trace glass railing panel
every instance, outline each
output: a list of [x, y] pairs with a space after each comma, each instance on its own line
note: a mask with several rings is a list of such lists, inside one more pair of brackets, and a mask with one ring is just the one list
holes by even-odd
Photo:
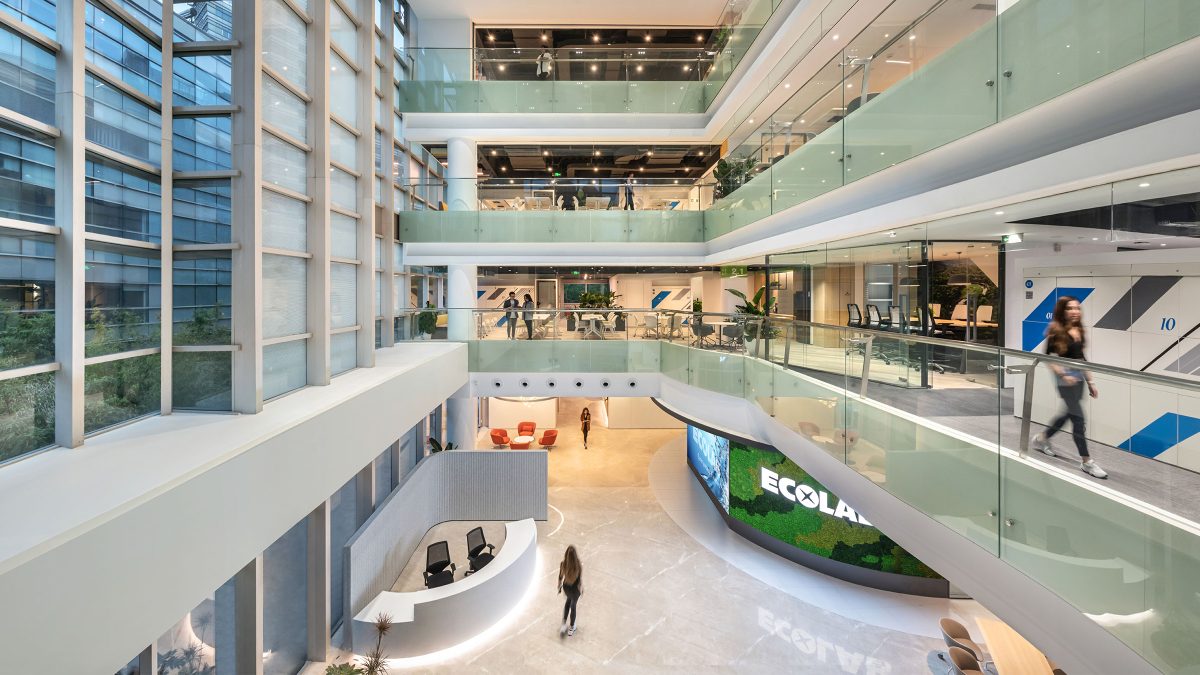
[[845, 461], [845, 413], [847, 361], [843, 338], [847, 335], [844, 329], [799, 325], [789, 335], [791, 342], [786, 353], [786, 364], [773, 370], [774, 415], [777, 421], [807, 438], [840, 461]]
[[662, 342], [660, 355], [661, 361], [661, 373], [679, 382], [685, 383], [689, 381], [688, 371], [689, 361], [689, 350], [685, 345], [666, 342]]
[[777, 371], [782, 369], [782, 365], [775, 365], [760, 359], [741, 357], [737, 357], [742, 361], [743, 373], [742, 379], [744, 386], [742, 396], [746, 399], [757, 405], [770, 415], [775, 415], [774, 396], [774, 384]]
[[695, 81], [637, 81], [629, 82], [627, 90], [628, 100], [625, 111], [636, 113], [703, 113], [705, 108], [703, 97], [703, 83]]
[[[931, 370], [928, 388], [918, 389], [862, 381], [864, 372], [848, 372], [849, 395], [846, 426], [847, 464], [881, 487], [995, 554], [999, 548], [995, 514], [999, 512], [998, 416], [1000, 401], [996, 383], [1000, 357], [997, 349], [989, 351], [949, 344], [930, 351], [917, 360], [918, 367]], [[876, 365], [875, 337], [853, 345], [863, 359], [870, 349], [871, 366]], [[938, 476], [937, 489], [930, 489], [930, 476]]]
[[1200, 35], [1200, 11], [1196, 11], [1196, 3], [1192, 0], [1145, 0], [1145, 48], [1147, 54], [1151, 54]]
[[870, 81], [896, 82], [880, 94], [868, 93], [868, 102], [858, 107], [861, 96], [850, 101], [845, 121], [846, 183], [854, 181], [979, 130], [996, 122], [996, 24], [994, 20], [925, 65], [916, 65], [914, 55], [905, 59], [875, 59], [866, 74], [855, 79], [859, 87], [870, 86]]
[[551, 349], [547, 349], [543, 342], [520, 340], [477, 340], [469, 343], [475, 353], [468, 356], [480, 372], [558, 372], [562, 370], [560, 363], [556, 361], [557, 354]]
[[773, 210], [777, 212], [808, 200], [842, 186], [843, 182], [843, 144], [844, 121], [835, 124], [809, 141], [797, 150], [776, 162], [769, 173], [773, 186], [774, 199]]
[[406, 211], [399, 214], [399, 232], [400, 240], [407, 243], [436, 242], [479, 242], [478, 221], [478, 213], [467, 211]]
[[[604, 242], [629, 242], [631, 225], [630, 211], [595, 210], [578, 212], [562, 212], [557, 219], [557, 241]], [[657, 214], [649, 214], [652, 219]]]
[[710, 209], [705, 212], [706, 228], [710, 233], [710, 238], [738, 229], [772, 214], [772, 190], [771, 179], [772, 169], [747, 182], [728, 195], [716, 201]]
[[654, 373], [660, 372], [663, 366], [662, 359], [662, 347], [660, 342], [656, 340], [642, 340], [634, 339], [627, 344], [629, 372], [643, 373], [647, 372]]
[[697, 210], [677, 210], [630, 212], [629, 241], [636, 242], [704, 242], [704, 224], [705, 214]]
[[479, 235], [477, 241], [490, 243], [497, 242], [554, 242], [555, 211], [498, 211], [496, 212], [463, 212], [480, 219]]
[[1001, 118], [1007, 118], [1125, 66], [1143, 57], [1145, 53], [1145, 0], [1021, 0], [999, 16], [1000, 57], [999, 66], [1000, 106]]
[[700, 349], [689, 349], [689, 384], [710, 391], [742, 398], [745, 392], [744, 373], [741, 361], [742, 356]]

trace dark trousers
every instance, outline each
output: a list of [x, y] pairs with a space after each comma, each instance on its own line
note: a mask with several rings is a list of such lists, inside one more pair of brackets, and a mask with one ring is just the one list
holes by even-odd
[[507, 326], [506, 324], [507, 332], [507, 337], [510, 339], [515, 339], [517, 331], [517, 319], [515, 315], [508, 317]]
[[531, 319], [525, 319], [524, 322], [526, 326], [527, 332], [527, 339], [532, 339], [533, 331], [533, 327], [534, 321]]
[[585, 447], [587, 443], [588, 435], [590, 430], [590, 426], [583, 426], [582, 428], [583, 440]]
[[1058, 385], [1058, 391], [1066, 406], [1066, 411], [1054, 419], [1043, 435], [1048, 440], [1062, 428], [1069, 419], [1072, 426], [1072, 436], [1080, 456], [1085, 462], [1089, 457], [1085, 431], [1085, 419], [1082, 404], [1082, 399], [1087, 383], [1082, 379], [1071, 385]]
[[567, 622], [569, 615], [569, 626], [574, 627], [576, 623], [577, 613], [577, 606], [580, 594], [571, 592], [570, 588], [564, 586], [564, 591], [566, 598], [563, 614], [563, 621]]
[[624, 210], [635, 210], [634, 201], [634, 196], [632, 191], [628, 190], [627, 189]]

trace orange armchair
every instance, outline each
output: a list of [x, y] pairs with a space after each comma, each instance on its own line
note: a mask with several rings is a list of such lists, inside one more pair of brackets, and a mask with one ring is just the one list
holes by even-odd
[[530, 442], [522, 442], [520, 443], [514, 442], [509, 445], [510, 449], [519, 450], [523, 450], [530, 449]]
[[541, 438], [538, 442], [543, 449], [550, 450], [555, 445], [557, 437], [558, 431], [554, 429], [544, 431]]
[[495, 448], [501, 448], [509, 444], [510, 440], [505, 429], [490, 429], [490, 436]]
[[518, 436], [533, 436], [536, 429], [536, 423], [531, 421], [523, 421], [518, 424], [517, 433]]

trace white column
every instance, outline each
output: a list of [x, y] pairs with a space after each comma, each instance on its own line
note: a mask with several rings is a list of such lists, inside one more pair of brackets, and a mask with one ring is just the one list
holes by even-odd
[[[160, 278], [160, 333], [161, 341], [160, 368], [160, 414], [169, 415], [173, 408], [173, 334], [174, 324], [173, 301], [173, 134], [173, 107], [170, 100], [164, 95], [161, 108], [160, 212], [161, 247], [160, 252], [161, 273]], [[164, 3], [161, 19], [162, 30], [161, 85], [163, 93], [170, 91], [173, 84], [173, 30], [174, 7]]]
[[307, 517], [307, 585], [307, 657], [309, 661], [323, 662], [329, 659], [331, 622], [330, 599], [330, 529], [328, 500], [318, 505]]
[[235, 627], [234, 660], [236, 671], [239, 675], [263, 675], [263, 559], [261, 554], [234, 575], [234, 596]]
[[477, 269], [476, 265], [454, 264], [447, 267], [447, 295], [446, 299], [448, 308], [448, 339], [452, 341], [466, 341], [474, 338], [474, 314], [471, 310], [477, 306]]
[[446, 401], [446, 424], [447, 436], [446, 440], [455, 444], [456, 448], [471, 450], [476, 448], [476, 439], [478, 432], [476, 411], [478, 406], [476, 399], [469, 395], [469, 385], [465, 385]]
[[55, 265], [55, 354], [61, 366], [55, 377], [55, 440], [58, 445], [70, 448], [83, 444], [84, 424], [85, 260], [85, 122], [84, 64], [86, 60], [84, 15], [85, 7], [83, 0], [60, 0], [57, 4], [57, 35], [62, 44], [57, 59], [56, 90], [56, 116], [61, 135], [56, 144], [55, 166], [55, 221], [62, 233], [56, 238]]
[[476, 140], [464, 138], [450, 138], [447, 142], [447, 200], [449, 211], [476, 211], [478, 206], [477, 174], [478, 160]]

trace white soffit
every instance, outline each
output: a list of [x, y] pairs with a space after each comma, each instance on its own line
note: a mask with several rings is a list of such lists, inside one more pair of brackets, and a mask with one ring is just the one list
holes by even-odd
[[522, 25], [553, 26], [558, 25], [600, 27], [625, 26], [682, 26], [715, 25], [726, 4], [726, 0], [610, 0], [601, 3], [583, 2], [579, 0], [518, 0], [498, 2], [494, 0], [409, 0], [414, 13], [420, 19], [467, 18], [479, 25], [518, 26]]

